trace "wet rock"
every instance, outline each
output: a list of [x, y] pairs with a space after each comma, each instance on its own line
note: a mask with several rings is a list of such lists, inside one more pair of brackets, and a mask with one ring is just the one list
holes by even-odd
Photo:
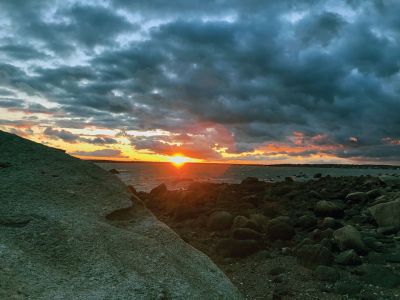
[[322, 177], [322, 174], [321, 173], [318, 173], [314, 174], [313, 178], [317, 178], [315, 179], [320, 178]]
[[296, 227], [297, 226], [304, 229], [309, 229], [315, 227], [317, 224], [317, 219], [315, 216], [311, 215], [304, 215], [300, 217], [296, 223]]
[[361, 259], [354, 250], [351, 249], [343, 252], [338, 255], [335, 260], [335, 263], [342, 265], [344, 265], [353, 266], [362, 264], [362, 260]]
[[150, 191], [150, 196], [153, 197], [161, 196], [162, 195], [168, 191], [167, 188], [167, 187], [164, 183], [154, 188]]
[[207, 228], [210, 230], [225, 230], [230, 228], [233, 222], [233, 217], [231, 213], [224, 211], [217, 211], [210, 215], [209, 219], [208, 217]]
[[227, 239], [223, 239], [217, 244], [216, 249], [217, 254], [227, 257], [245, 257], [254, 253], [261, 249], [259, 242], [254, 240], [247, 240]]
[[379, 204], [373, 206], [369, 208], [369, 210], [371, 214], [377, 223], [380, 227], [392, 226], [400, 228], [400, 199], [397, 199], [397, 200]]
[[334, 256], [330, 250], [320, 245], [316, 244], [317, 245], [305, 245], [301, 247], [301, 248], [297, 250], [297, 262], [302, 265], [308, 268], [312, 269], [319, 265], [324, 265], [328, 266], [332, 264], [334, 260]]
[[232, 231], [232, 236], [234, 239], [245, 240], [258, 240], [262, 238], [262, 235], [258, 232], [252, 229], [248, 228], [237, 228]]
[[362, 254], [364, 254], [368, 252], [367, 248], [362, 241], [360, 232], [357, 229], [350, 225], [347, 225], [339, 229], [334, 232], [333, 236], [339, 247], [342, 251], [345, 250], [354, 249], [357, 253]]
[[112, 168], [114, 169], [110, 169], [109, 172], [112, 174], [120, 174], [120, 172], [116, 169]]
[[315, 268], [315, 274], [318, 280], [319, 279], [321, 281], [333, 283], [337, 281], [338, 280], [340, 276], [338, 271], [332, 267], [320, 265]]
[[317, 216], [322, 217], [328, 217], [339, 218], [343, 216], [343, 209], [336, 204], [330, 201], [322, 200], [318, 202], [317, 202], [314, 208], [314, 211]]
[[363, 192], [355, 192], [348, 194], [346, 197], [346, 201], [358, 203], [362, 203], [366, 201], [368, 198], [367, 194]]
[[295, 234], [295, 232], [293, 226], [289, 224], [288, 223], [278, 219], [272, 219], [268, 224], [266, 228], [266, 235], [268, 239], [273, 241], [276, 240], [290, 240]]

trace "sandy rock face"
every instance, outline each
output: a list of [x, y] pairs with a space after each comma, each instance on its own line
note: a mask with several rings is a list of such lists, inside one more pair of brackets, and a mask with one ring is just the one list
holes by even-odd
[[139, 199], [131, 200], [132, 195], [116, 177], [91, 163], [72, 158], [61, 151], [28, 141], [0, 131], [0, 299], [209, 299], [240, 299], [237, 290], [219, 269], [203, 254], [186, 244], [166, 226], [158, 221], [141, 204]]

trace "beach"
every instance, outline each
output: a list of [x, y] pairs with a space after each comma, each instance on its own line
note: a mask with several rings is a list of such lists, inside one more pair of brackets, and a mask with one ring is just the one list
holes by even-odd
[[214, 183], [193, 183], [185, 190], [169, 190], [162, 184], [148, 193], [132, 191], [140, 197], [151, 211], [190, 244], [208, 255], [225, 273], [238, 288], [246, 299], [399, 299], [400, 273], [400, 239], [398, 234], [400, 226], [400, 176], [357, 176], [335, 177], [316, 174], [315, 178], [305, 181], [296, 181], [290, 176], [280, 182], [273, 183], [261, 181], [256, 178], [247, 178], [238, 184]]

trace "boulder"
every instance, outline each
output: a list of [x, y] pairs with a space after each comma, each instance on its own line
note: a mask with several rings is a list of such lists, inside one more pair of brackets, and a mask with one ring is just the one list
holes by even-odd
[[245, 178], [244, 180], [242, 180], [241, 184], [244, 185], [251, 185], [260, 183], [259, 179], [255, 177], [249, 177]]
[[361, 259], [353, 249], [349, 250], [347, 250], [343, 252], [342, 252], [336, 257], [335, 262], [336, 263], [342, 265], [347, 265], [352, 266], [359, 265], [363, 262], [362, 261]]
[[295, 234], [295, 232], [293, 226], [289, 224], [288, 223], [278, 219], [272, 219], [268, 224], [266, 228], [266, 235], [268, 239], [273, 241], [276, 240], [290, 240]]
[[110, 169], [109, 172], [112, 174], [120, 174], [120, 173], [117, 169], [113, 168], [114, 169]]
[[361, 234], [360, 233], [357, 229], [350, 225], [347, 225], [339, 229], [334, 232], [333, 236], [339, 247], [342, 251], [345, 250], [354, 249], [357, 253], [362, 254], [364, 254], [368, 252], [367, 248], [363, 242], [361, 238]]
[[354, 202], [359, 203], [366, 202], [364, 201], [368, 200], [368, 195], [364, 192], [352, 192], [354, 193], [350, 193], [346, 196], [346, 200], [350, 202]]
[[379, 175], [379, 180], [387, 186], [392, 187], [396, 187], [400, 186], [400, 177], [389, 175], [381, 175], [380, 177]]
[[306, 229], [314, 228], [317, 224], [317, 218], [313, 215], [307, 214], [302, 216], [301, 215], [295, 225], [301, 228]]
[[343, 216], [343, 210], [340, 206], [330, 201], [322, 200], [317, 202], [314, 208], [314, 211], [317, 216], [322, 217], [330, 217], [339, 218]]
[[219, 268], [205, 255], [187, 244], [165, 225], [157, 220], [126, 187], [118, 178], [95, 164], [72, 157], [60, 151], [0, 131], [0, 154], [2, 162], [9, 162], [12, 166], [0, 169], [0, 299], [160, 299], [160, 295], [166, 295], [170, 299], [242, 299], [238, 291]]
[[207, 226], [208, 229], [213, 231], [216, 230], [224, 230], [229, 229], [232, 225], [233, 221], [233, 217], [231, 213], [224, 211], [217, 211], [210, 215], [208, 219]]
[[245, 257], [255, 253], [261, 249], [260, 243], [255, 240], [248, 240], [226, 239], [222, 239], [216, 246], [215, 250], [217, 254], [226, 257]]
[[234, 218], [232, 226], [232, 229], [239, 228], [248, 228], [253, 229], [259, 231], [262, 229], [257, 223], [252, 220], [251, 220], [244, 216], [239, 215]]
[[313, 269], [319, 265], [324, 265], [328, 266], [332, 264], [334, 260], [334, 256], [330, 250], [320, 245], [316, 244], [317, 245], [305, 245], [298, 249], [296, 255], [298, 263], [308, 268]]
[[150, 196], [153, 197], [157, 197], [162, 195], [167, 192], [167, 186], [163, 183], [154, 188], [150, 191]]
[[248, 228], [237, 228], [232, 231], [232, 236], [234, 239], [245, 240], [258, 240], [262, 238], [262, 235], [258, 232], [252, 229]]
[[341, 227], [341, 223], [335, 219], [331, 217], [325, 217], [322, 221], [320, 225], [320, 228], [323, 229], [332, 228], [330, 229], [335, 229], [339, 227]]
[[366, 193], [369, 199], [371, 200], [375, 199], [380, 196], [382, 195], [382, 191], [379, 189], [375, 189], [371, 190]]
[[397, 200], [379, 204], [373, 206], [369, 208], [369, 210], [371, 214], [377, 223], [380, 227], [387, 227], [389, 226], [400, 227], [400, 199], [397, 199]]

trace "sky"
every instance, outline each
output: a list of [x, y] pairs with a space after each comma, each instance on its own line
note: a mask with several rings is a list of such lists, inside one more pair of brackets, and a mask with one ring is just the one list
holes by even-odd
[[81, 158], [127, 160], [168, 161], [178, 153], [191, 161], [270, 164], [279, 163], [351, 163], [400, 164], [400, 0], [355, 0], [339, 1], [283, 0], [279, 1], [237, 0], [168, 1], [88, 0], [1, 0], [0, 5], [0, 129], [50, 146], [64, 149], [70, 154]]

